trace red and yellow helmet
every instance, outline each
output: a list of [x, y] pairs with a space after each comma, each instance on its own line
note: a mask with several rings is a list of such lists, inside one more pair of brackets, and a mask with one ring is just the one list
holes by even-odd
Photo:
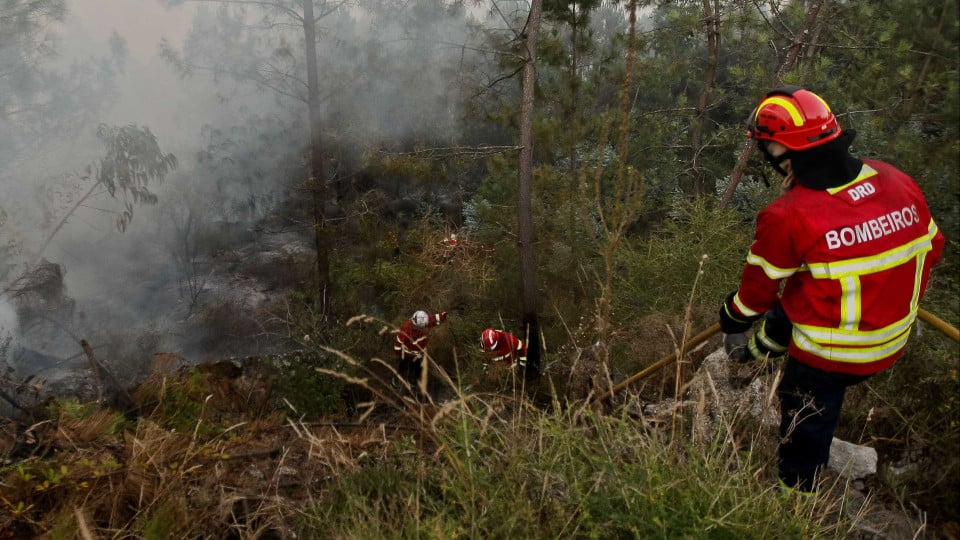
[[748, 136], [758, 141], [774, 141], [793, 151], [803, 151], [822, 145], [839, 137], [842, 131], [828, 104], [816, 94], [797, 86], [781, 86], [769, 92], [752, 112], [748, 126]]
[[499, 338], [499, 333], [495, 330], [491, 328], [487, 328], [482, 332], [481, 339], [481, 345], [483, 349], [488, 350], [493, 350], [497, 346]]

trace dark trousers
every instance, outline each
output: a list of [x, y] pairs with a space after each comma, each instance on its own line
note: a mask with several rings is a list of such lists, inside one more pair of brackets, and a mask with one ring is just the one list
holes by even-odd
[[780, 479], [788, 486], [804, 491], [811, 492], [815, 490], [815, 478], [818, 471], [828, 463], [831, 442], [838, 423], [846, 389], [869, 378], [867, 376], [828, 372], [808, 366], [788, 356], [784, 366], [784, 374], [777, 391], [780, 401], [781, 422], [780, 427], [780, 441], [778, 461]]
[[409, 384], [414, 388], [418, 388], [422, 367], [422, 359], [406, 356], [402, 356], [399, 360], [398, 371], [399, 375]]

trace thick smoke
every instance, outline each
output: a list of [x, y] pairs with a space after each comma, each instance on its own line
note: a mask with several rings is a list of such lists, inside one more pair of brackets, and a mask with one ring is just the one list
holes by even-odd
[[[210, 316], [208, 307], [223, 301], [244, 309], [262, 300], [264, 284], [216, 273], [231, 266], [223, 254], [242, 244], [289, 199], [303, 195], [305, 142], [309, 140], [302, 89], [237, 83], [224, 71], [196, 69], [186, 76], [162, 53], [161, 42], [184, 58], [201, 62], [203, 54], [226, 44], [244, 53], [258, 41], [230, 42], [236, 35], [221, 32], [235, 13], [204, 3], [168, 7], [161, 1], [115, 2], [106, 10], [97, 0], [67, 0], [67, 17], [47, 29], [57, 53], [40, 67], [55, 75], [72, 102], [61, 102], [70, 129], [51, 129], [21, 145], [0, 167], [0, 256], [0, 279], [6, 287], [43, 260], [62, 268], [62, 298], [43, 317], [49, 327], [38, 333], [38, 323], [19, 320], [10, 294], [0, 297], [0, 324], [11, 333], [25, 332], [22, 348], [58, 358], [77, 357], [80, 337], [103, 349], [125, 331], [133, 358], [171, 349], [200, 361], [204, 350], [193, 333], [197, 316]], [[439, 3], [422, 3], [423, 11], [401, 10], [394, 13], [344, 11], [322, 20], [319, 53], [324, 86], [323, 123], [340, 147], [356, 153], [402, 148], [406, 141], [455, 140], [463, 97], [453, 76], [476, 48], [467, 45], [468, 15]], [[90, 192], [104, 147], [95, 135], [99, 123], [114, 126], [134, 125], [151, 129], [163, 151], [177, 155], [179, 167], [149, 188], [159, 199], [157, 206], [133, 206], [133, 220], [122, 234], [115, 226], [117, 212], [125, 209], [101, 188]], [[258, 241], [263, 251], [283, 256], [310, 245], [289, 234], [291, 223], [268, 224], [281, 233]], [[6, 125], [0, 114], [0, 143], [8, 132], [22, 137], [30, 123]], [[275, 36], [274, 51], [303, 38], [294, 25], [286, 36]], [[302, 71], [300, 52], [294, 51], [286, 68]], [[243, 253], [245, 264], [270, 253]], [[85, 83], [67, 92], [70, 79]]]
[[0, 297], [0, 350], [15, 339], [19, 332], [19, 327], [17, 314], [15, 308], [7, 301], [2, 297]]

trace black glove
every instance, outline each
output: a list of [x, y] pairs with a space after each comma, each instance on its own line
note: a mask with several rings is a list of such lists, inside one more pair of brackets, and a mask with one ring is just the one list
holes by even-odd
[[746, 335], [742, 333], [736, 333], [734, 334], [725, 334], [723, 340], [723, 347], [729, 359], [738, 362], [745, 362], [745, 356], [750, 354], [747, 348], [748, 339]]
[[763, 322], [754, 334], [747, 345], [747, 352], [751, 359], [769, 358], [774, 359], [779, 358], [787, 352], [792, 332], [792, 324], [780, 304], [778, 304], [765, 314]]
[[724, 336], [723, 345], [729, 359], [739, 363], [750, 363], [760, 359], [777, 360], [784, 355], [787, 349], [785, 345], [780, 345], [772, 341], [765, 331], [766, 321], [753, 335], [748, 338], [743, 334], [732, 334]]
[[743, 334], [729, 334], [724, 336], [724, 347], [730, 361], [728, 380], [733, 388], [743, 388], [747, 386], [756, 378], [763, 373], [768, 372], [769, 362], [755, 362], [756, 358], [750, 348], [755, 347], [756, 334], [748, 338]]
[[744, 334], [760, 316], [746, 317], [739, 315], [733, 306], [733, 299], [736, 294], [736, 290], [727, 296], [719, 311], [719, 321], [722, 332], [726, 334]]

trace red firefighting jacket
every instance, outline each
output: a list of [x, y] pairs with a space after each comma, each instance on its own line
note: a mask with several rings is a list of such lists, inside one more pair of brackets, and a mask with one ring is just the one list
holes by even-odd
[[498, 330], [498, 337], [496, 346], [491, 350], [486, 351], [491, 355], [495, 361], [506, 361], [515, 362], [522, 367], [526, 366], [528, 346], [525, 341], [517, 337], [510, 332]]
[[421, 359], [428, 342], [428, 330], [440, 324], [442, 319], [440, 314], [432, 314], [426, 327], [422, 328], [415, 327], [409, 318], [402, 323], [394, 339], [394, 350], [398, 359]]
[[771, 309], [779, 300], [793, 325], [788, 353], [803, 363], [827, 371], [866, 375], [878, 372], [892, 365], [903, 352], [933, 265], [940, 257], [945, 240], [932, 218], [922, 193], [912, 178], [888, 164], [865, 159], [859, 176], [847, 184], [823, 191], [797, 185], [758, 214], [755, 237], [742, 276], [740, 287], [733, 299], [733, 307], [745, 317], [755, 317]]

